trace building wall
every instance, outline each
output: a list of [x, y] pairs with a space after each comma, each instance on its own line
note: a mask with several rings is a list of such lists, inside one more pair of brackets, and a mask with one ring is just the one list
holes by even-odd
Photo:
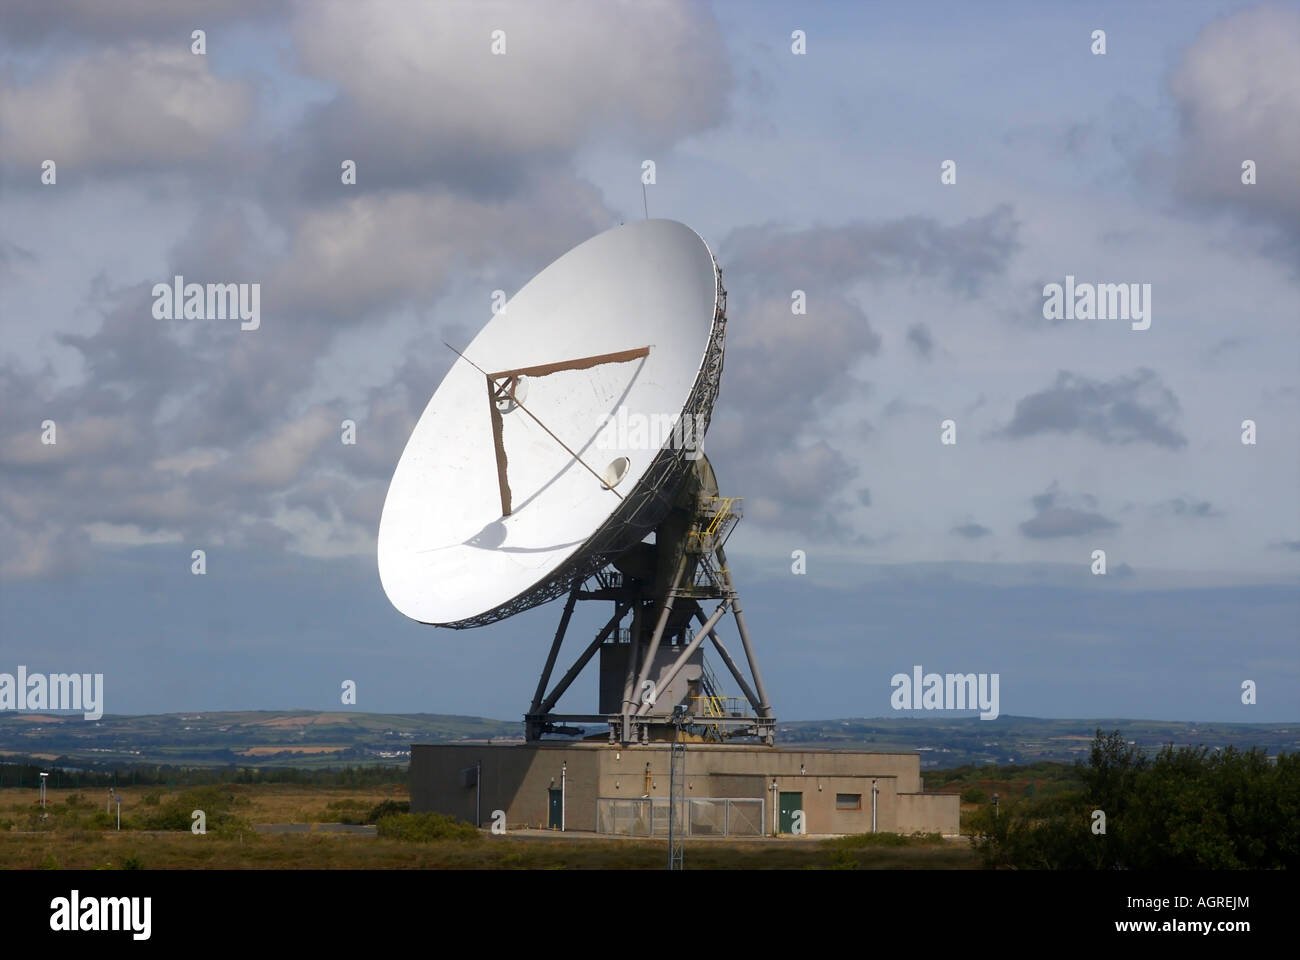
[[508, 829], [548, 827], [549, 787], [559, 788], [564, 779], [566, 830], [595, 831], [596, 821], [596, 775], [598, 754], [590, 750], [521, 744], [517, 745], [481, 745], [413, 746], [410, 770], [411, 807], [413, 812], [438, 811], [475, 822], [476, 787], [463, 785], [462, 771], [482, 761], [481, 826], [490, 826], [493, 810], [505, 810]]
[[960, 798], [958, 794], [934, 794], [912, 793], [898, 795], [898, 832], [907, 834], [918, 831], [929, 833], [937, 832], [947, 836], [959, 834]]
[[[699, 776], [758, 778], [766, 794], [774, 777], [780, 782], [785, 778], [814, 775], [827, 776], [872, 776], [895, 779], [898, 792], [919, 792], [921, 788], [919, 756], [912, 754], [893, 754], [852, 751], [800, 751], [757, 747], [693, 745], [687, 749], [686, 766], [688, 782]], [[667, 744], [622, 747], [603, 747], [600, 784], [601, 796], [641, 796], [645, 793], [644, 772], [648, 763], [652, 776], [651, 796], [666, 796], [670, 757]], [[718, 796], [755, 796], [759, 793], [714, 793]], [[735, 789], [743, 789], [739, 783], [753, 784], [752, 780], [736, 781]]]
[[[412, 811], [438, 810], [474, 822], [476, 787], [464, 785], [463, 771], [482, 760], [481, 826], [489, 826], [493, 810], [505, 810], [508, 829], [548, 826], [548, 789], [566, 779], [566, 829], [578, 831], [595, 831], [597, 797], [668, 797], [670, 752], [667, 744], [621, 747], [598, 743], [576, 744], [464, 745], [413, 745], [410, 773]], [[779, 792], [799, 792], [809, 834], [861, 833], [871, 831], [872, 780], [876, 782], [877, 828], [880, 832], [958, 832], [958, 797], [921, 793], [918, 755], [835, 751], [789, 751], [771, 748], [691, 744], [686, 753], [686, 797], [764, 798], [766, 830], [773, 830], [773, 804]], [[836, 794], [860, 795], [860, 809], [837, 809]]]

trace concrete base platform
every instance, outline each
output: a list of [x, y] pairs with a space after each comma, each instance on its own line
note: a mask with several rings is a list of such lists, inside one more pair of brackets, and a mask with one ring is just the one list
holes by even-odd
[[[959, 796], [921, 792], [920, 755], [846, 751], [785, 749], [752, 745], [689, 744], [686, 751], [684, 799], [703, 801], [678, 811], [679, 823], [688, 823], [690, 836], [747, 836], [797, 833], [800, 824], [807, 835], [837, 835], [872, 832], [874, 808], [876, 831], [904, 833], [919, 831], [956, 835], [959, 831]], [[437, 811], [490, 827], [496, 811], [502, 811], [507, 829], [557, 829], [629, 836], [667, 836], [670, 746], [666, 743], [626, 746], [589, 742], [505, 744], [412, 745], [410, 768], [411, 811]]]

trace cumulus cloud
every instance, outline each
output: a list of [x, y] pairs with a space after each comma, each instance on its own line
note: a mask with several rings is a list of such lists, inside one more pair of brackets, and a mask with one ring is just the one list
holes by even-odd
[[1148, 443], [1169, 449], [1183, 448], [1188, 440], [1174, 424], [1182, 409], [1177, 398], [1152, 370], [1141, 368], [1133, 374], [1105, 382], [1061, 370], [1050, 387], [1022, 398], [1016, 405], [1012, 419], [1001, 432], [1003, 436], [1017, 439], [1046, 433], [1083, 434], [1106, 444]]
[[860, 280], [905, 277], [932, 277], [947, 288], [975, 296], [991, 278], [1002, 275], [1011, 256], [1019, 249], [1019, 225], [1010, 206], [1003, 204], [982, 215], [948, 227], [931, 217], [915, 216], [877, 222], [855, 221], [843, 225], [794, 230], [770, 224], [736, 230], [722, 247], [728, 264], [741, 263], [766, 292], [790, 291], [784, 284], [793, 279], [802, 280], [792, 286], [812, 291], [840, 288]]
[[568, 177], [539, 182], [535, 189], [505, 201], [481, 200], [442, 190], [429, 191], [407, 190], [347, 196], [298, 216], [286, 257], [275, 265], [267, 286], [267, 304], [326, 313], [337, 319], [354, 320], [403, 302], [428, 302], [445, 283], [452, 268], [466, 269], [490, 261], [499, 269], [513, 262], [542, 266], [571, 246], [611, 224], [612, 217], [593, 187]]
[[[1180, 194], [1193, 202], [1235, 211], [1282, 226], [1289, 237], [1291, 253], [1300, 242], [1300, 169], [1300, 89], [1300, 9], [1264, 6], [1236, 12], [1208, 24], [1188, 47], [1169, 78], [1169, 88], [1180, 117], [1180, 141], [1174, 154]], [[1242, 185], [1242, 162], [1253, 159], [1258, 170], [1255, 186]]]
[[196, 28], [211, 29], [236, 20], [266, 19], [283, 16], [289, 0], [114, 0], [112, 4], [94, 0], [61, 0], [56, 4], [40, 0], [6, 0], [4, 38], [11, 44], [25, 45], [48, 41], [51, 37], [108, 41], [146, 37], [160, 40], [168, 38], [188, 48], [190, 32]]
[[22, 84], [9, 77], [0, 88], [0, 138], [6, 145], [4, 156], [9, 164], [34, 166], [50, 158], [63, 168], [152, 169], [174, 164], [217, 164], [251, 115], [252, 95], [246, 83], [217, 76], [208, 69], [208, 57], [191, 54], [188, 47], [179, 43], [168, 46], [135, 46], [129, 49], [111, 49], [72, 61], [55, 72]]
[[1053, 483], [1048, 490], [1031, 498], [1031, 503], [1035, 509], [1035, 516], [1019, 525], [1022, 534], [1029, 539], [1047, 539], [1078, 536], [1103, 530], [1118, 528], [1119, 524], [1091, 510], [1096, 506], [1096, 498], [1088, 494], [1068, 495], [1062, 493], [1057, 484]]
[[[850, 540], [853, 534], [834, 513], [833, 500], [858, 472], [846, 453], [856, 438], [820, 435], [817, 426], [825, 410], [867, 394], [870, 385], [857, 378], [856, 366], [880, 352], [881, 340], [853, 291], [860, 282], [926, 277], [949, 289], [978, 290], [989, 278], [1002, 272], [1016, 246], [1016, 224], [1008, 208], [999, 207], [987, 214], [950, 226], [922, 217], [796, 229], [773, 224], [737, 229], [722, 242], [719, 257], [729, 291], [730, 325], [723, 387], [728, 409], [745, 411], [743, 417], [718, 416], [710, 428], [709, 453], [725, 477], [744, 476], [750, 494], [772, 506], [764, 512], [771, 524]], [[791, 290], [807, 293], [807, 315], [791, 314]]]
[[[568, 154], [596, 138], [636, 144], [646, 151], [663, 150], [683, 136], [709, 128], [724, 118], [731, 79], [720, 31], [708, 8], [687, 0], [666, 0], [652, 4], [614, 4], [588, 0], [568, 0], [547, 4], [409, 3], [385, 0], [359, 8], [350, 0], [324, 0], [296, 6], [291, 28], [305, 69], [336, 86], [339, 95], [311, 114], [305, 133], [316, 153], [354, 158], [369, 183], [386, 186], [447, 182], [481, 192], [512, 181], [517, 172]], [[504, 33], [505, 54], [492, 54], [494, 30]]]

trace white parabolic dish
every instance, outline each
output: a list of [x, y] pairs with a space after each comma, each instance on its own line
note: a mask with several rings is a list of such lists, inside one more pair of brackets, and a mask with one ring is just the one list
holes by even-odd
[[[661, 518], [676, 490], [658, 490], [681, 479], [684, 452], [663, 426], [688, 411], [708, 423], [720, 373], [725, 297], [713, 257], [702, 238], [685, 225], [670, 220], [647, 220], [614, 228], [575, 247], [534, 277], [487, 324], [457, 358], [421, 416], [398, 463], [384, 504], [378, 536], [378, 567], [384, 591], [399, 612], [422, 623], [469, 627], [513, 614], [566, 591], [576, 571], [599, 561], [603, 551], [626, 548]], [[512, 512], [503, 516], [487, 377], [491, 373], [646, 348], [650, 351], [638, 358], [528, 377], [519, 396], [527, 410], [511, 409], [500, 418]], [[528, 415], [530, 413], [582, 459], [581, 464]], [[630, 427], [624, 431], [602, 426], [609, 417]], [[618, 478], [610, 490], [582, 464], [608, 480]]]

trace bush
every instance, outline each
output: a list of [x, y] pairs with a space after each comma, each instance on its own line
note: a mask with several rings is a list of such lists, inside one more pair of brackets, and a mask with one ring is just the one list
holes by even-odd
[[855, 834], [826, 840], [826, 844], [834, 848], [848, 849], [874, 846], [897, 847], [934, 844], [943, 842], [942, 835], [937, 833], [925, 833], [919, 831], [909, 835], [887, 832]]
[[[1289, 869], [1300, 865], [1300, 755], [1283, 753], [1271, 761], [1264, 752], [1165, 746], [1153, 759], [1125, 742], [1117, 730], [1105, 736], [1098, 729], [1089, 764], [1078, 771], [1084, 789], [1005, 804], [998, 819], [987, 806], [971, 817], [972, 844], [983, 853], [986, 865], [1028, 868], [1168, 870], [1240, 869]], [[1093, 832], [1094, 810], [1104, 812], [1106, 833]]]
[[365, 801], [353, 798], [347, 798], [328, 802], [325, 808], [329, 811], [355, 811], [369, 809]]
[[244, 820], [236, 815], [233, 808], [247, 806], [250, 802], [247, 798], [234, 793], [228, 788], [212, 786], [191, 789], [169, 797], [154, 809], [145, 812], [132, 822], [133, 829], [189, 831], [194, 823], [192, 815], [194, 810], [202, 810], [205, 815], [207, 832], [220, 834], [245, 825]]
[[410, 812], [410, 802], [386, 799], [369, 810], [365, 823], [377, 823], [379, 819], [390, 814]]
[[425, 842], [447, 840], [477, 841], [482, 838], [477, 828], [466, 822], [444, 814], [430, 812], [426, 813], [389, 813], [377, 819], [378, 836], [408, 842]]
[[981, 804], [987, 802], [988, 798], [988, 794], [983, 790], [977, 787], [971, 787], [962, 791], [960, 797], [962, 803], [975, 804]]
[[829, 869], [844, 870], [854, 870], [858, 868], [858, 862], [847, 847], [840, 847], [835, 849], [832, 855]]
[[326, 806], [324, 817], [333, 822], [348, 824], [360, 824], [374, 822], [366, 817], [370, 809], [369, 804], [363, 800], [349, 798], [329, 802]]
[[126, 870], [141, 870], [145, 869], [143, 861], [135, 854], [130, 854], [125, 857], [122, 862], [121, 869]]

